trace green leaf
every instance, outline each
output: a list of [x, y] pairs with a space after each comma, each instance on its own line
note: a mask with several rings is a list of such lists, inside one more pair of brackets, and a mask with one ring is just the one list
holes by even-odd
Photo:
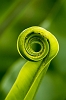
[[28, 28], [23, 31], [19, 36], [17, 42], [17, 48], [19, 52], [20, 55], [30, 61], [27, 61], [20, 71], [18, 76], [13, 86], [7, 96], [5, 100], [33, 100], [34, 97], [38, 88], [43, 77], [46, 72], [51, 61], [57, 54], [59, 49], [58, 42], [56, 38], [49, 32], [46, 30], [42, 28], [37, 26], [33, 26], [33, 27]]
[[[19, 56], [16, 49], [16, 41], [18, 36], [21, 31], [30, 26], [37, 25], [38, 25], [47, 17], [48, 13], [49, 12], [50, 12], [55, 4], [56, 1], [51, 0], [47, 1], [49, 0], [41, 0], [43, 1], [37, 0], [19, 0], [7, 2], [9, 1], [7, 0], [4, 2], [1, 0], [0, 7], [0, 12], [3, 12], [1, 13], [0, 24], [0, 36], [1, 34], [0, 39], [0, 77], [2, 78], [6, 71], [8, 70], [9, 66], [10, 66], [17, 60]], [[38, 1], [38, 5], [37, 3]], [[27, 15], [29, 16], [26, 16]]]

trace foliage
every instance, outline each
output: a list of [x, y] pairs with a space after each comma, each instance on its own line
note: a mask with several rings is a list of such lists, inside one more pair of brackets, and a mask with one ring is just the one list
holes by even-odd
[[[66, 1], [64, 0], [16, 0], [12, 1], [4, 0], [6, 1], [0, 0], [0, 99], [3, 100], [6, 96], [13, 84], [18, 74], [20, 69], [21, 69], [21, 65], [19, 64], [22, 64], [20, 60], [21, 60], [16, 48], [16, 43], [18, 36], [19, 35], [21, 31], [30, 26], [34, 26], [38, 25], [43, 27], [44, 28], [45, 28], [56, 36], [59, 42], [60, 46], [60, 50], [58, 56], [54, 58], [54, 59], [51, 63], [49, 67], [48, 71], [45, 76], [40, 86], [36, 96], [35, 99], [38, 100], [60, 100], [65, 100], [66, 98], [66, 85], [65, 87], [66, 81], [66, 52], [66, 31]], [[24, 64], [26, 62], [25, 60]]]

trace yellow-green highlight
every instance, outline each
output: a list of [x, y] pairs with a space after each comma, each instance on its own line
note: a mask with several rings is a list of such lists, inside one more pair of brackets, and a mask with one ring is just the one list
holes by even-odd
[[[18, 38], [17, 43], [17, 48], [19, 53], [23, 58], [27, 59], [27, 61], [24, 65], [20, 71], [18, 76], [13, 86], [5, 99], [6, 100], [33, 100], [33, 97], [34, 99], [36, 93], [41, 81], [45, 74], [51, 61], [57, 54], [59, 50], [59, 45], [57, 40], [54, 35], [53, 35], [48, 31], [41, 27], [37, 26], [34, 26], [26, 29], [22, 32], [21, 33]], [[36, 51], [35, 50], [37, 49], [34, 49], [38, 46], [34, 46], [36, 42], [38, 44], [40, 45], [40, 49]], [[32, 47], [33, 46], [35, 47]]]

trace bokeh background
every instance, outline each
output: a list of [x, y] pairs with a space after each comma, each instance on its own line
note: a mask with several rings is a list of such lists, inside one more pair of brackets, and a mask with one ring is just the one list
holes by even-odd
[[4, 99], [11, 88], [22, 66], [26, 61], [21, 58], [17, 51], [17, 40], [18, 36], [22, 30], [31, 26], [40, 26], [46, 29], [55, 35], [58, 40], [60, 49], [58, 54], [53, 60], [50, 65], [48, 70], [44, 78], [43, 79], [39, 88], [36, 96], [34, 100], [66, 100], [66, 0], [9, 0], [0, 0], [0, 100], [4, 100]]

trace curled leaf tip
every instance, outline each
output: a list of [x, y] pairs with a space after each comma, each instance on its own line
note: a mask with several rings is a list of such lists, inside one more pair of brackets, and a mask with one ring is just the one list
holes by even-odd
[[58, 52], [59, 48], [57, 40], [52, 34], [43, 28], [42, 27], [34, 26], [26, 29], [22, 32], [21, 33], [18, 38], [17, 43], [17, 47], [19, 54], [28, 60], [37, 61], [38, 61], [44, 58], [50, 53], [53, 55], [51, 56], [55, 56]]
[[32, 26], [34, 27], [30, 27], [21, 32], [21, 33], [18, 38], [17, 43], [17, 49], [20, 55], [24, 58], [28, 60], [25, 64], [20, 71], [14, 84], [7, 96], [5, 100], [33, 100], [34, 97], [39, 86], [42, 79], [46, 72], [51, 61], [57, 54], [59, 50], [59, 45], [57, 40], [54, 35], [53, 35], [48, 31], [43, 28], [42, 28], [38, 26]]

